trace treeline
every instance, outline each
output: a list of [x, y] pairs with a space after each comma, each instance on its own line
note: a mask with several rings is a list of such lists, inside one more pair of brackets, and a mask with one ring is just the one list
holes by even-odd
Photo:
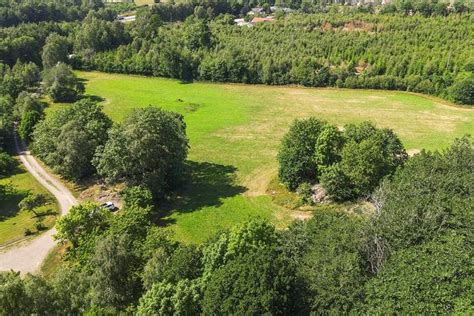
[[14, 0], [0, 0], [0, 27], [5, 27], [14, 26], [23, 23], [34, 23], [50, 21], [69, 21], [82, 20], [89, 10], [96, 10], [104, 6], [101, 0], [30, 0], [26, 1]]
[[275, 84], [297, 84], [316, 87], [330, 86], [414, 91], [444, 97], [463, 104], [473, 104], [472, 84], [473, 80], [473, 60], [470, 52], [473, 45], [471, 15], [453, 15], [446, 17], [429, 17], [415, 16], [356, 14], [343, 15], [339, 14], [294, 14], [275, 22], [249, 28], [233, 25], [231, 16], [222, 15], [213, 19], [209, 17], [210, 13], [200, 7], [182, 23], [164, 24], [152, 14], [142, 14], [135, 25], [130, 28], [132, 43], [85, 58], [82, 68], [114, 72], [131, 73], [178, 78], [184, 80], [208, 80], [212, 81]]
[[294, 222], [287, 230], [277, 230], [265, 220], [254, 219], [219, 234], [201, 246], [179, 244], [170, 235], [153, 223], [156, 212], [151, 206], [151, 192], [139, 187], [132, 187], [123, 192], [125, 206], [115, 217], [99, 206], [89, 203], [75, 207], [57, 223], [57, 238], [68, 245], [65, 265], [46, 279], [39, 276], [27, 276], [23, 279], [12, 271], [0, 274], [0, 313], [8, 315], [45, 314], [91, 314], [182, 315], [265, 314], [282, 315], [334, 313], [375, 314], [386, 313], [405, 314], [414, 313], [473, 314], [474, 272], [472, 268], [474, 234], [473, 184], [474, 178], [474, 149], [468, 137], [455, 141], [451, 147], [442, 152], [423, 152], [411, 158], [389, 178], [385, 179], [373, 196], [376, 212], [368, 216], [341, 212], [329, 206], [320, 208], [311, 220]]
[[[195, 2], [180, 4], [160, 4], [148, 9], [139, 9], [136, 22], [125, 26], [115, 20], [116, 10], [108, 7], [90, 11], [81, 22], [48, 22], [21, 24], [15, 27], [0, 28], [0, 61], [12, 66], [18, 61], [41, 64], [46, 40], [53, 32], [63, 37], [68, 58], [60, 60], [77, 68], [178, 78], [185, 81], [202, 80], [225, 82], [259, 83], [276, 85], [295, 84], [316, 87], [335, 86], [349, 88], [364, 88], [412, 91], [439, 96], [461, 104], [474, 104], [473, 82], [472, 33], [471, 13], [454, 13], [447, 16], [433, 12], [428, 14], [389, 13], [385, 14], [361, 13], [354, 9], [336, 6], [324, 13], [308, 14], [301, 13], [279, 14], [276, 21], [251, 27], [240, 27], [233, 24], [233, 18], [246, 12], [243, 7], [231, 2], [207, 3]], [[404, 1], [405, 6], [418, 3]], [[397, 1], [394, 6], [403, 6]]]

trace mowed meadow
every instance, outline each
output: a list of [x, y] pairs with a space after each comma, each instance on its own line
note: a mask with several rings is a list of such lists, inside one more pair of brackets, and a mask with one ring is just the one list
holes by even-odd
[[[189, 163], [192, 177], [161, 220], [163, 225], [174, 231], [177, 239], [190, 243], [200, 243], [218, 231], [253, 216], [268, 218], [278, 226], [282, 227], [301, 214], [274, 204], [267, 192], [269, 184], [277, 175], [277, 164], [276, 157], [280, 141], [293, 119], [314, 116], [342, 127], [346, 123], [370, 120], [378, 126], [391, 128], [398, 134], [409, 151], [442, 149], [457, 137], [474, 132], [474, 110], [452, 106], [441, 100], [408, 93], [391, 91], [329, 89], [251, 85], [196, 83], [182, 83], [175, 80], [93, 72], [78, 72], [79, 77], [85, 80], [87, 95], [101, 100], [105, 112], [115, 121], [119, 122], [136, 107], [155, 106], [184, 114], [187, 125], [187, 132], [190, 140]], [[48, 112], [65, 105], [55, 103]]]

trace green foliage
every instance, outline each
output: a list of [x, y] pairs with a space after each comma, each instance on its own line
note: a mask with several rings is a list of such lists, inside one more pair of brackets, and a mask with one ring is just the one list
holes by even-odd
[[49, 202], [48, 201], [47, 197], [43, 194], [29, 194], [24, 198], [22, 199], [18, 205], [19, 208], [33, 212], [36, 214], [35, 209], [44, 205]]
[[282, 255], [270, 249], [263, 249], [245, 254], [231, 261], [213, 273], [208, 282], [205, 290], [202, 305], [203, 313], [207, 315], [228, 314], [290, 314], [295, 311], [296, 306], [292, 305], [296, 302], [294, 295], [297, 295], [297, 280], [294, 269]]
[[125, 181], [131, 185], [144, 186], [151, 190], [156, 197], [160, 197], [176, 186], [183, 168], [183, 163], [188, 153], [188, 140], [186, 136], [186, 128], [183, 118], [178, 114], [154, 108], [136, 109], [122, 124], [114, 126], [109, 133], [109, 139], [105, 145], [98, 148], [94, 161], [95, 166], [99, 174], [108, 182]]
[[314, 203], [312, 198], [313, 194], [312, 185], [306, 182], [303, 182], [305, 183], [300, 184], [296, 191], [297, 193], [301, 198], [302, 203], [307, 204], [312, 204]]
[[345, 142], [342, 148], [340, 162], [323, 169], [321, 179], [321, 183], [331, 197], [337, 201], [343, 201], [348, 199], [366, 196], [370, 195], [384, 177], [393, 174], [397, 168], [403, 164], [408, 156], [400, 140], [392, 130], [386, 129], [378, 129], [370, 123], [365, 122], [358, 125], [347, 125], [344, 132]]
[[396, 168], [402, 165], [407, 158], [407, 154], [399, 138], [390, 129], [378, 129], [368, 121], [357, 125], [346, 125], [344, 133], [339, 132], [335, 126], [311, 118], [305, 121], [295, 121], [283, 139], [278, 158], [280, 164], [279, 173], [280, 180], [293, 190], [305, 182], [313, 183], [320, 180], [323, 186], [334, 201], [342, 201], [369, 195], [378, 185], [382, 178], [395, 172]]
[[111, 125], [111, 121], [102, 111], [102, 107], [88, 100], [82, 100], [69, 107], [65, 108], [48, 115], [46, 119], [38, 124], [33, 134], [34, 141], [32, 148], [33, 152], [55, 171], [69, 179], [77, 180], [92, 174], [94, 172], [94, 168], [91, 162], [97, 147], [104, 144], [107, 139], [107, 131]]
[[4, 95], [9, 96], [14, 99], [23, 91], [30, 88], [37, 86], [40, 80], [40, 71], [37, 65], [33, 63], [24, 63], [15, 60], [14, 66], [10, 67], [1, 63], [0, 64], [0, 74], [3, 76], [0, 80], [0, 95]]
[[146, 188], [138, 186], [132, 186], [134, 187], [129, 187], [124, 190], [121, 194], [123, 199], [125, 208], [136, 206], [143, 208], [153, 205], [153, 198], [152, 194], [150, 190]]
[[59, 63], [66, 63], [68, 58], [68, 42], [66, 38], [56, 33], [51, 33], [46, 39], [45, 45], [43, 46], [42, 55], [42, 60], [44, 68], [49, 68], [53, 67]]
[[121, 44], [127, 43], [127, 36], [124, 30], [123, 24], [117, 21], [109, 22], [96, 17], [94, 12], [90, 12], [76, 31], [74, 35], [74, 51], [82, 53], [92, 53], [111, 49]]
[[456, 103], [461, 104], [474, 105], [474, 76], [471, 75], [471, 77], [455, 83], [450, 89], [450, 93], [451, 99]]
[[374, 218], [371, 235], [373, 241], [376, 237], [383, 240], [388, 248], [386, 251], [394, 251], [432, 240], [437, 236], [449, 229], [456, 229], [458, 233], [473, 237], [472, 228], [474, 224], [473, 207], [474, 159], [474, 151], [471, 140], [466, 137], [454, 142], [452, 146], [443, 152], [423, 152], [408, 160], [407, 164], [394, 175], [393, 180], [383, 184], [374, 198], [379, 213]]
[[326, 211], [318, 211], [306, 226], [307, 244], [303, 245], [306, 252], [298, 262], [297, 270], [300, 276], [304, 281], [307, 289], [306, 298], [310, 311], [315, 314], [326, 312], [337, 314], [350, 312], [359, 303], [363, 296], [364, 290], [364, 284], [367, 279], [365, 271], [365, 262], [361, 250], [364, 241], [362, 237], [363, 220], [337, 211], [328, 210]]
[[[382, 5], [382, 14], [373, 14], [374, 6], [335, 6], [330, 10], [326, 8], [327, 3], [311, 4], [300, 1], [288, 5], [295, 8], [304, 7], [303, 12], [294, 13], [261, 26], [249, 28], [223, 22], [223, 17], [205, 21], [214, 14], [206, 14], [198, 7], [193, 17], [193, 4], [160, 4], [154, 7], [150, 14], [142, 15], [138, 24], [131, 28], [132, 42], [113, 50], [86, 57], [94, 69], [110, 72], [137, 73], [148, 75], [172, 77], [189, 81], [193, 79], [227, 82], [278, 84], [295, 84], [309, 86], [328, 86], [415, 91], [468, 102], [467, 96], [456, 98], [448, 94], [465, 94], [460, 90], [469, 91], [470, 86], [458, 75], [464, 71], [465, 62], [470, 56], [470, 22], [473, 13], [463, 13], [465, 5], [454, 5], [448, 9], [448, 2], [422, 1], [415, 0], [399, 5]], [[225, 3], [216, 5], [202, 4], [217, 12], [239, 15], [245, 12], [256, 3]], [[185, 23], [155, 23], [179, 20]], [[414, 12], [420, 12], [412, 16], [405, 16]], [[391, 11], [403, 13], [392, 15]]]
[[344, 173], [340, 164], [335, 164], [327, 167], [322, 168], [322, 172], [320, 180], [321, 184], [331, 197], [335, 201], [346, 201], [355, 198], [353, 186], [350, 178]]
[[277, 246], [279, 242], [275, 227], [264, 220], [257, 218], [248, 221], [240, 225], [235, 226], [230, 232], [225, 232], [221, 234], [214, 240], [209, 242], [203, 249], [203, 256], [204, 274], [207, 276], [230, 260], [248, 253], [252, 251], [260, 251]]
[[84, 91], [84, 87], [83, 83], [79, 81], [76, 75], [75, 75], [70, 67], [63, 63], [59, 63], [51, 68], [47, 69], [44, 73], [43, 80], [47, 92], [54, 102], [72, 102], [78, 99]]
[[29, 111], [25, 113], [24, 113], [22, 117], [19, 125], [17, 130], [19, 135], [23, 140], [28, 141], [28, 142], [32, 140], [32, 133], [33, 135], [34, 128], [38, 122], [42, 119], [42, 115], [40, 112], [34, 111]]
[[85, 203], [71, 208], [67, 215], [64, 216], [59, 219], [56, 225], [57, 232], [55, 238], [63, 242], [67, 241], [71, 243], [72, 246], [76, 248], [88, 243], [92, 239], [99, 235], [101, 235], [106, 228], [110, 225], [110, 220], [111, 216], [109, 211], [104, 209], [93, 203]]
[[175, 284], [162, 282], [154, 284], [152, 288], [146, 292], [140, 300], [137, 311], [137, 315], [197, 315], [200, 311], [199, 305], [200, 307], [201, 290], [198, 282], [194, 281], [191, 281], [184, 279]]
[[10, 175], [14, 170], [17, 167], [18, 163], [13, 157], [6, 153], [0, 151], [0, 177], [4, 177]]
[[18, 96], [16, 100], [14, 105], [13, 112], [14, 118], [18, 120], [22, 118], [26, 113], [32, 111], [42, 113], [44, 106], [43, 102], [40, 101], [38, 94], [33, 94], [23, 91]]
[[[337, 162], [341, 159], [340, 154], [341, 149], [344, 143], [344, 139], [342, 134], [336, 126], [326, 124], [317, 139], [315, 146], [315, 162], [319, 168], [323, 168], [325, 166], [329, 166]], [[321, 174], [321, 170], [317, 170], [319, 171], [319, 175]]]
[[14, 272], [2, 272], [0, 275], [0, 312], [2, 315], [27, 314], [31, 312], [31, 307], [29, 299], [24, 285], [19, 274]]
[[136, 272], [137, 262], [137, 258], [132, 250], [129, 236], [125, 234], [116, 235], [110, 234], [97, 243], [94, 254], [92, 258], [91, 290], [93, 303], [100, 307], [109, 307], [116, 310], [122, 310], [137, 299], [140, 292], [140, 280]]
[[468, 314], [474, 312], [474, 267], [472, 263], [474, 258], [474, 250], [472, 246], [472, 240], [451, 233], [424, 244], [406, 248], [393, 254], [378, 275], [367, 283], [365, 312], [369, 314], [389, 313], [394, 314], [419, 313]]
[[167, 253], [165, 249], [161, 248], [157, 249], [150, 260], [147, 263], [144, 268], [143, 277], [143, 285], [149, 290], [154, 283], [163, 282], [176, 283], [182, 280], [187, 279], [191, 280], [196, 279], [202, 274], [202, 264], [201, 260], [202, 252], [194, 246], [181, 246], [176, 249], [171, 254]]
[[284, 183], [290, 190], [295, 190], [303, 181], [311, 182], [317, 180], [317, 165], [315, 159], [315, 147], [318, 137], [326, 123], [314, 118], [310, 118], [305, 120], [297, 120], [292, 123], [288, 132], [284, 137], [278, 154], [279, 168], [279, 175], [280, 181]]

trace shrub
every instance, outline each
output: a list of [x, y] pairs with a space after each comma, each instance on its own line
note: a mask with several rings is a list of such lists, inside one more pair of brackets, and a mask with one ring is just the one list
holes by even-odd
[[296, 192], [300, 195], [301, 201], [305, 204], [314, 204], [312, 197], [313, 193], [312, 186], [310, 183], [305, 182], [301, 184], [300, 184]]

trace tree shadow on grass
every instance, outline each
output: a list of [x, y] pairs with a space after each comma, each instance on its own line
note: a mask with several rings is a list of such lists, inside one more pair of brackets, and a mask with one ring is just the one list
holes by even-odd
[[29, 194], [25, 191], [18, 191], [14, 189], [7, 189], [0, 199], [0, 221], [6, 220], [17, 215], [20, 210], [18, 203]]
[[217, 207], [223, 204], [223, 199], [235, 196], [245, 192], [248, 188], [236, 184], [235, 179], [236, 167], [229, 165], [224, 165], [207, 162], [195, 162], [189, 161], [187, 164], [187, 180], [184, 186], [170, 202], [166, 205], [161, 205], [160, 210], [163, 217], [157, 221], [162, 225], [168, 225], [174, 223], [173, 219], [162, 218], [175, 212], [182, 213], [186, 213], [196, 211], [206, 207]]

